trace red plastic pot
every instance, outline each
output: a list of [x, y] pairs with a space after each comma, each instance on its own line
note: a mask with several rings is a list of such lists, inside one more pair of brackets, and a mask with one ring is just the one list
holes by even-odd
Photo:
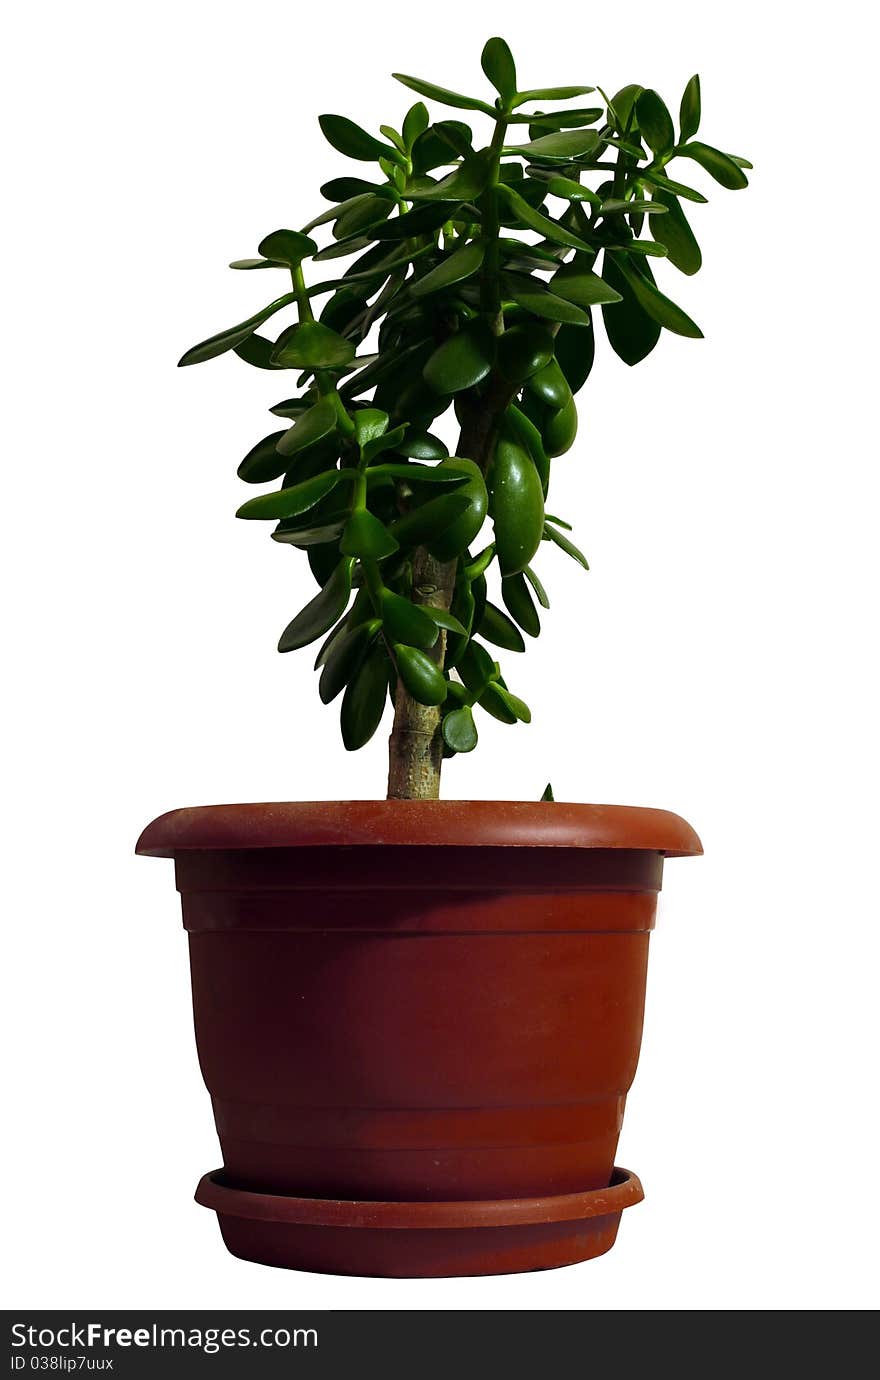
[[211, 1095], [225, 1166], [200, 1182], [196, 1199], [217, 1211], [225, 1242], [234, 1255], [274, 1265], [342, 1273], [416, 1276], [497, 1273], [573, 1263], [601, 1253], [613, 1245], [622, 1209], [643, 1196], [637, 1177], [613, 1166], [626, 1095], [635, 1074], [641, 1040], [648, 948], [665, 857], [701, 853], [698, 837], [680, 817], [660, 810], [555, 803], [383, 801], [219, 806], [174, 811], [152, 822], [138, 842], [138, 853], [174, 858], [190, 945], [196, 1036], [202, 1072]]

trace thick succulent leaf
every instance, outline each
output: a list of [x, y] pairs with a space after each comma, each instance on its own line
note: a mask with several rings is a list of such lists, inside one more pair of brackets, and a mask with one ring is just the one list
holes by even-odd
[[388, 660], [381, 642], [377, 641], [366, 655], [348, 685], [343, 698], [340, 715], [341, 732], [345, 748], [350, 751], [358, 750], [372, 738], [384, 714], [388, 687]]
[[600, 138], [598, 132], [585, 128], [575, 130], [551, 132], [514, 148], [510, 151], [534, 157], [557, 159], [564, 162], [569, 162], [592, 155], [600, 145]]
[[381, 561], [398, 551], [398, 543], [381, 520], [365, 508], [358, 508], [353, 511], [347, 522], [343, 531], [339, 549], [345, 555], [356, 556], [364, 560]]
[[682, 142], [689, 140], [696, 134], [699, 129], [701, 114], [700, 76], [696, 74], [689, 79], [682, 96], [680, 106], [680, 138]]
[[595, 329], [585, 330], [579, 327], [569, 327], [562, 325], [557, 333], [555, 343], [555, 356], [566, 378], [573, 393], [577, 393], [583, 386], [592, 369], [595, 353]]
[[584, 86], [570, 85], [530, 89], [518, 93], [515, 103], [517, 107], [534, 100], [551, 101], [560, 101], [573, 99], [579, 96], [592, 93], [596, 88], [591, 86]]
[[446, 202], [459, 202], [472, 201], [480, 195], [487, 185], [491, 174], [492, 164], [492, 156], [489, 150], [482, 150], [469, 156], [450, 174], [434, 185], [420, 189], [412, 189], [408, 191], [409, 198], [416, 201], [425, 202], [437, 201]]
[[728, 155], [706, 144], [696, 141], [692, 141], [677, 149], [678, 155], [694, 160], [722, 186], [728, 189], [744, 189], [750, 184], [741, 166]]
[[561, 296], [557, 296], [537, 278], [505, 273], [503, 277], [503, 291], [519, 305], [536, 316], [548, 321], [589, 326], [590, 316], [581, 307]]
[[502, 599], [510, 615], [520, 628], [530, 636], [537, 637], [540, 632], [540, 619], [531, 596], [524, 572], [520, 572], [502, 579]]
[[247, 320], [214, 335], [185, 352], [178, 362], [179, 368], [208, 360], [235, 348], [247, 339], [261, 324], [278, 311], [295, 301], [295, 293], [287, 293], [277, 299]]
[[413, 282], [410, 288], [411, 297], [419, 298], [444, 289], [468, 278], [478, 271], [482, 263], [484, 255], [484, 244], [480, 241], [473, 241], [454, 251], [423, 277]]
[[488, 79], [498, 92], [504, 102], [510, 103], [516, 95], [516, 70], [514, 60], [509, 47], [503, 38], [493, 37], [488, 40], [483, 49], [481, 57], [482, 69]]
[[455, 92], [407, 74], [393, 73], [394, 78], [410, 89], [422, 96], [454, 108], [480, 111], [494, 118], [496, 113], [492, 106], [482, 100]]
[[656, 188], [681, 198], [702, 204], [706, 203], [707, 199], [703, 194], [691, 187], [669, 178], [658, 172], [645, 170], [640, 176], [641, 180]]
[[488, 374], [492, 366], [495, 344], [491, 331], [483, 320], [475, 320], [468, 323], [436, 349], [424, 366], [423, 377], [430, 387], [439, 395], [457, 393], [473, 386]]
[[553, 359], [543, 368], [530, 377], [526, 386], [548, 407], [557, 410], [568, 405], [572, 397], [571, 390], [558, 363]]
[[662, 293], [651, 279], [645, 276], [635, 264], [628, 264], [625, 260], [621, 260], [618, 265], [641, 308], [658, 324], [671, 332], [690, 338], [702, 338], [702, 331], [685, 312]]
[[557, 296], [584, 308], [605, 303], [612, 303], [620, 300], [620, 294], [598, 274], [590, 268], [576, 264], [566, 265], [556, 272], [549, 281], [551, 289]]
[[319, 117], [319, 123], [324, 136], [333, 147], [346, 156], [361, 161], [376, 161], [382, 157], [396, 163], [403, 161], [398, 150], [391, 145], [377, 139], [345, 116], [326, 114]]
[[393, 648], [394, 655], [399, 675], [410, 695], [419, 703], [429, 706], [439, 705], [446, 699], [447, 683], [442, 671], [436, 663], [422, 650], [405, 644], [396, 643]]
[[470, 705], [462, 705], [445, 714], [442, 721], [441, 729], [444, 742], [455, 753], [466, 753], [475, 749], [478, 742], [478, 734]]
[[519, 385], [550, 362], [553, 356], [554, 348], [554, 337], [550, 329], [539, 322], [526, 321], [508, 328], [498, 340], [498, 368], [505, 378]]
[[333, 470], [315, 476], [300, 483], [276, 492], [261, 495], [245, 502], [238, 510], [236, 516], [243, 519], [275, 520], [292, 518], [309, 511], [344, 480], [354, 478], [354, 470]]
[[410, 600], [386, 588], [382, 593], [381, 612], [385, 633], [390, 641], [403, 643], [427, 651], [434, 646], [439, 636], [439, 627], [427, 611]]
[[391, 530], [401, 545], [418, 546], [435, 540], [463, 514], [469, 511], [471, 503], [467, 497], [456, 492], [442, 494], [412, 509], [394, 523]]
[[340, 694], [356, 673], [375, 637], [380, 625], [378, 620], [372, 620], [349, 628], [342, 624], [342, 634], [334, 639], [324, 660], [322, 672], [319, 682], [319, 695], [322, 703], [329, 704]]
[[427, 109], [420, 100], [410, 108], [405, 117], [402, 128], [403, 141], [407, 150], [411, 149], [419, 137], [425, 132], [429, 125], [430, 119]]
[[531, 586], [537, 598], [540, 605], [545, 609], [550, 609], [550, 603], [546, 590], [533, 568], [529, 566], [525, 568], [523, 573], [525, 578]]
[[240, 358], [254, 367], [265, 369], [277, 369], [282, 367], [273, 363], [271, 358], [274, 347], [274, 342], [254, 332], [234, 347], [233, 352]]
[[603, 278], [620, 293], [621, 301], [601, 307], [606, 333], [613, 350], [628, 365], [633, 366], [646, 357], [656, 347], [662, 328], [641, 306], [623, 273], [613, 258], [606, 253], [603, 266]]
[[664, 155], [670, 152], [675, 142], [675, 131], [672, 118], [663, 100], [654, 89], [646, 89], [641, 92], [636, 101], [636, 111], [639, 130], [649, 147], [655, 155]]
[[237, 472], [239, 478], [248, 483], [261, 483], [273, 481], [285, 473], [288, 462], [277, 450], [277, 443], [285, 433], [282, 429], [264, 438], [253, 447], [239, 464]]
[[346, 557], [341, 560], [325, 586], [297, 615], [286, 628], [279, 641], [278, 648], [281, 652], [296, 650], [314, 641], [328, 632], [346, 610], [351, 592], [351, 576], [354, 562]]
[[667, 208], [667, 215], [651, 222], [651, 232], [654, 238], [665, 246], [669, 261], [678, 269], [688, 275], [693, 275], [700, 269], [702, 262], [701, 251], [684, 211], [677, 198], [659, 190], [653, 195]]
[[282, 333], [277, 342], [272, 357], [274, 363], [284, 366], [308, 370], [343, 367], [354, 361], [356, 345], [319, 321], [305, 321], [296, 324]]
[[258, 247], [258, 252], [268, 260], [293, 268], [297, 266], [306, 258], [317, 252], [318, 245], [306, 235], [294, 230], [280, 229], [271, 233], [262, 240]]
[[569, 231], [555, 221], [532, 208], [527, 201], [512, 188], [504, 184], [499, 184], [499, 193], [514, 218], [522, 225], [537, 232], [556, 243], [583, 250], [593, 252], [593, 247], [580, 237]]
[[527, 449], [519, 443], [502, 436], [498, 441], [488, 476], [489, 512], [494, 524], [496, 552], [502, 575], [515, 574], [529, 564], [540, 544], [544, 522], [543, 489], [541, 478]]
[[544, 538], [552, 542], [581, 565], [586, 570], [590, 570], [586, 557], [565, 534], [547, 522], [544, 531]]
[[291, 456], [336, 430], [337, 422], [337, 414], [333, 403], [328, 399], [322, 398], [296, 421], [294, 425], [278, 441], [277, 448], [282, 456]]

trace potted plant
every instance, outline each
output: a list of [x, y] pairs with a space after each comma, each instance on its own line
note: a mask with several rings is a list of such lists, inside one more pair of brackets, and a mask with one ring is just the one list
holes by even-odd
[[[321, 702], [341, 701], [341, 738], [349, 751], [365, 745], [393, 706], [386, 801], [218, 806], [172, 811], [146, 828], [139, 852], [174, 857], [190, 943], [197, 1044], [223, 1150], [225, 1168], [202, 1179], [196, 1198], [217, 1211], [229, 1250], [253, 1261], [318, 1270], [395, 1275], [490, 1273], [573, 1263], [612, 1246], [622, 1209], [643, 1196], [636, 1176], [613, 1165], [622, 1112], [639, 1054], [648, 945], [664, 857], [700, 853], [699, 839], [680, 817], [659, 810], [553, 803], [439, 801], [442, 762], [476, 748], [481, 713], [515, 726], [531, 717], [497, 655], [522, 653], [549, 602], [534, 564], [545, 541], [587, 566], [564, 521], [546, 510], [553, 460], [573, 446], [578, 422], [574, 397], [590, 376], [598, 315], [613, 351], [630, 366], [647, 356], [665, 330], [696, 338], [701, 330], [658, 286], [650, 263], [662, 257], [686, 275], [700, 269], [700, 251], [682, 204], [706, 200], [667, 165], [699, 165], [725, 188], [745, 187], [747, 162], [699, 141], [700, 80], [686, 83], [677, 126], [657, 91], [631, 84], [610, 98], [590, 85], [521, 89], [509, 47], [493, 37], [481, 55], [491, 94], [474, 98], [399, 74], [415, 94], [454, 112], [432, 122], [422, 100], [375, 136], [341, 114], [320, 117], [329, 144], [373, 174], [334, 176], [321, 190], [330, 205], [301, 229], [276, 229], [235, 270], [289, 276], [290, 286], [252, 316], [187, 351], [183, 366], [232, 352], [249, 365], [285, 376], [271, 411], [280, 422], [239, 464], [245, 483], [279, 485], [244, 502], [239, 517], [274, 522], [273, 540], [304, 553], [318, 589], [280, 635], [283, 653], [316, 644]], [[488, 144], [464, 119], [489, 120]], [[442, 433], [454, 420], [460, 435], [451, 450]]]

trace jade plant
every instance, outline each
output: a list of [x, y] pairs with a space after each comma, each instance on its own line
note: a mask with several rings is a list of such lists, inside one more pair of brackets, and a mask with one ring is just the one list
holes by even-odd
[[[409, 108], [399, 129], [384, 124], [376, 136], [341, 114], [320, 116], [321, 131], [337, 152], [374, 169], [372, 177], [336, 175], [320, 189], [330, 206], [299, 229], [278, 229], [261, 240], [257, 257], [234, 261], [236, 270], [289, 274], [291, 287], [247, 319], [190, 349], [179, 362], [186, 366], [230, 352], [266, 372], [294, 371], [293, 392], [269, 408], [282, 423], [244, 456], [237, 473], [248, 484], [282, 484], [243, 503], [238, 517], [273, 521], [273, 540], [304, 552], [319, 590], [280, 635], [282, 653], [322, 640], [315, 664], [325, 705], [340, 696], [344, 747], [357, 750], [371, 738], [392, 702], [388, 797], [437, 797], [442, 760], [478, 745], [477, 710], [511, 725], [530, 720], [530, 710], [509, 685], [494, 651], [519, 654], [540, 631], [539, 611], [550, 603], [534, 563], [544, 542], [554, 544], [587, 569], [567, 522], [547, 511], [552, 461], [572, 448], [578, 426], [575, 401], [593, 365], [597, 307], [612, 351], [629, 366], [646, 358], [665, 331], [700, 338], [700, 328], [657, 284], [651, 264], [661, 258], [688, 276], [701, 268], [701, 253], [683, 206], [707, 200], [677, 170], [696, 163], [724, 188], [744, 188], [749, 162], [697, 140], [701, 116], [699, 77], [689, 79], [681, 99], [678, 126], [656, 90], [629, 84], [612, 97], [589, 85], [520, 89], [511, 50], [496, 36], [482, 50], [482, 69], [493, 89], [484, 100], [399, 73], [396, 79], [424, 99], [489, 122], [482, 136], [460, 117], [432, 119], [421, 99]], [[452, 454], [434, 427], [448, 413], [454, 416], [459, 439]], [[287, 309], [295, 317], [272, 340], [259, 330]]]

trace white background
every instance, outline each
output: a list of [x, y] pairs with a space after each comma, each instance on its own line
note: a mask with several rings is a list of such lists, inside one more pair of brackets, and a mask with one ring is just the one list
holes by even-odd
[[[3, 1188], [7, 1307], [861, 1309], [875, 1305], [876, 1206], [875, 1015], [877, 978], [877, 677], [876, 232], [870, 204], [877, 137], [863, 5], [650, 3], [559, 10], [515, 3], [353, 6], [182, 0], [141, 5], [49, 3], [13, 11], [5, 29], [5, 532], [6, 648], [4, 1046], [11, 1065]], [[213, 1216], [190, 1201], [197, 1177], [220, 1160], [192, 1040], [185, 943], [169, 864], [132, 856], [141, 826], [171, 806], [222, 801], [383, 795], [385, 731], [354, 757], [340, 748], [336, 712], [319, 707], [309, 656], [277, 657], [276, 635], [314, 587], [303, 560], [232, 517], [243, 495], [234, 467], [272, 422], [278, 382], [230, 357], [176, 372], [182, 349], [262, 305], [267, 279], [224, 270], [277, 225], [300, 226], [323, 205], [316, 189], [327, 177], [362, 171], [323, 145], [315, 116], [341, 110], [368, 127], [400, 119], [409, 99], [388, 73], [409, 70], [462, 90], [480, 90], [479, 48], [498, 30], [512, 43], [523, 83], [655, 84], [673, 107], [693, 70], [703, 75], [703, 137], [756, 163], [750, 191], [726, 193], [687, 166], [712, 199], [693, 213], [706, 264], [695, 280], [660, 267], [661, 280], [704, 327], [704, 342], [665, 336], [649, 360], [631, 372], [605, 349], [584, 394], [579, 443], [555, 468], [553, 509], [571, 518], [593, 568], [587, 576], [552, 551], [539, 563], [554, 602], [541, 639], [510, 675], [535, 712], [531, 728], [486, 725], [480, 750], [446, 769], [446, 795], [534, 799], [551, 776], [558, 798], [660, 805], [684, 813], [704, 836], [705, 859], [669, 864], [652, 959], [644, 1050], [618, 1157], [641, 1174], [648, 1191], [607, 1258], [558, 1272], [464, 1281], [350, 1280], [268, 1270], [226, 1255]]]

